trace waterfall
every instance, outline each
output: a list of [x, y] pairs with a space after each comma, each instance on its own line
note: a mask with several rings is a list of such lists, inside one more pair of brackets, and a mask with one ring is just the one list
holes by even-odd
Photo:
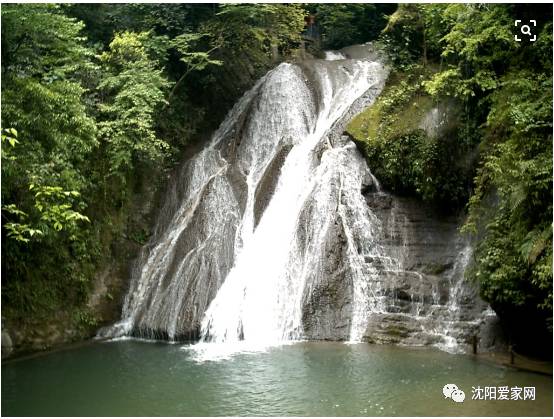
[[[121, 321], [99, 333], [103, 336], [133, 336], [174, 340], [199, 339], [203, 342], [269, 344], [298, 339], [369, 340], [368, 327], [397, 305], [396, 293], [391, 297], [391, 274], [413, 272], [402, 266], [401, 255], [384, 245], [384, 219], [368, 197], [387, 197], [352, 141], [342, 134], [346, 123], [353, 114], [373, 102], [382, 89], [388, 74], [387, 68], [366, 45], [366, 58], [359, 58], [360, 47], [354, 60], [341, 52], [328, 53], [326, 60], [310, 60], [297, 64], [283, 63], [267, 74], [234, 106], [207, 146], [184, 165], [170, 188], [155, 231], [136, 262], [123, 308]], [[421, 318], [421, 312], [410, 312], [424, 297], [416, 291], [407, 314], [410, 320]], [[433, 324], [424, 327], [426, 333], [447, 334], [446, 328]], [[419, 280], [415, 271], [414, 284]]]
[[[245, 241], [233, 267], [215, 298], [209, 307], [202, 323], [202, 337], [210, 341], [223, 342], [246, 340], [272, 342], [302, 337], [302, 297], [308, 275], [320, 274], [320, 252], [325, 246], [325, 236], [334, 220], [334, 212], [343, 213], [345, 205], [352, 203], [351, 211], [356, 211], [359, 220], [347, 220], [345, 216], [341, 217], [342, 223], [357, 222], [371, 231], [370, 213], [364, 207], [361, 193], [361, 177], [364, 172], [363, 164], [352, 143], [332, 146], [327, 135], [332, 126], [348, 109], [353, 102], [373, 85], [382, 82], [385, 73], [381, 64], [360, 61], [351, 63], [351, 68], [331, 66], [324, 62], [314, 63], [316, 80], [321, 96], [318, 112], [314, 112], [315, 105], [307, 93], [308, 87], [294, 67], [286, 64], [281, 66], [268, 78], [271, 84], [276, 77], [287, 79], [287, 101], [269, 99], [268, 113], [281, 113], [281, 108], [290, 109], [299, 97], [309, 100], [299, 105], [304, 109], [310, 110], [308, 118], [297, 111], [290, 114], [280, 123], [301, 127], [301, 135], [292, 139], [292, 147], [281, 168], [276, 188], [256, 228], [252, 229], [254, 215], [251, 210], [254, 206], [254, 193], [249, 194], [243, 219]], [[266, 126], [263, 122], [270, 114], [260, 113], [260, 130], [254, 135], [259, 139], [266, 134]], [[249, 190], [256, 191], [260, 177], [252, 177], [249, 183]], [[313, 213], [309, 220], [300, 218], [308, 207]]]

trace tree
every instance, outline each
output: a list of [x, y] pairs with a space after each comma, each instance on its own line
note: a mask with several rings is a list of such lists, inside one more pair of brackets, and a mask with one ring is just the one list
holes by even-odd
[[156, 135], [155, 128], [155, 113], [164, 102], [166, 90], [170, 84], [157, 66], [157, 62], [149, 56], [146, 46], [151, 35], [149, 32], [136, 33], [124, 32], [116, 35], [109, 46], [109, 50], [103, 53], [100, 58], [106, 70], [103, 79], [98, 88], [105, 99], [99, 105], [100, 113], [99, 134], [108, 159], [108, 174], [115, 176], [124, 183], [127, 176], [138, 163], [154, 164], [162, 161], [169, 151], [170, 145]]
[[88, 116], [82, 100], [85, 91], [78, 80], [92, 67], [90, 61], [91, 51], [86, 48], [80, 35], [82, 25], [62, 15], [58, 7], [49, 5], [7, 5], [2, 11], [2, 54], [11, 57], [2, 63], [2, 121], [11, 128], [2, 133], [3, 155], [2, 173], [3, 177], [2, 197], [5, 228], [9, 231], [8, 236], [25, 242], [32, 238], [41, 239], [66, 227], [77, 228], [76, 222], [89, 219], [73, 208], [83, 209], [85, 204], [76, 199], [88, 183], [82, 171], [88, 157], [97, 145], [95, 121]]
[[322, 44], [324, 48], [338, 49], [350, 45], [362, 43], [376, 39], [387, 22], [386, 16], [396, 9], [396, 4], [320, 4], [314, 7], [322, 38]]
[[236, 4], [226, 4], [220, 6], [220, 10], [213, 19], [206, 23], [204, 30], [220, 41], [221, 46], [233, 50], [260, 50], [271, 56], [273, 47], [286, 53], [297, 46], [300, 40], [300, 35], [304, 27], [305, 10], [299, 5], [291, 4], [264, 4], [256, 5]]
[[478, 95], [496, 88], [498, 80], [498, 73], [502, 73], [505, 63], [509, 61], [519, 47], [514, 41], [512, 32], [513, 18], [506, 7], [494, 5], [466, 5], [458, 4], [449, 6], [442, 11], [448, 32], [439, 41], [442, 47], [441, 57], [446, 61], [447, 67], [436, 75], [433, 80], [428, 83], [427, 88], [431, 94], [441, 93], [453, 96], [465, 97]]

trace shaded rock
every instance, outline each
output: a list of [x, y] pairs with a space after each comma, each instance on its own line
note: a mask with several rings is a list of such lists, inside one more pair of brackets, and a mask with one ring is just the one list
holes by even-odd
[[347, 340], [349, 336], [351, 323], [352, 283], [352, 274], [345, 253], [346, 248], [345, 235], [340, 224], [335, 224], [334, 229], [328, 232], [327, 246], [322, 261], [325, 275], [321, 276], [311, 275], [308, 280], [313, 285], [305, 291], [302, 315], [303, 334], [306, 339]]
[[13, 343], [11, 338], [8, 332], [4, 330], [3, 330], [1, 334], [1, 353], [2, 359], [7, 357], [12, 353], [13, 349]]
[[[378, 343], [399, 343], [413, 345], [432, 345], [455, 352], [467, 352], [474, 335], [481, 338], [480, 350], [491, 350], [499, 345], [490, 336], [497, 336], [490, 325], [495, 317], [486, 304], [479, 298], [476, 286], [464, 279], [464, 273], [471, 256], [471, 245], [460, 236], [458, 229], [461, 221], [458, 217], [440, 215], [431, 208], [414, 199], [398, 197], [385, 193], [366, 194], [366, 201], [381, 223], [379, 243], [382, 247], [382, 253], [395, 261], [393, 269], [378, 271], [386, 290], [381, 312], [370, 313], [363, 341]], [[365, 261], [373, 263], [374, 258]]]
[[278, 181], [281, 168], [286, 158], [292, 147], [290, 144], [284, 145], [281, 144], [279, 152], [277, 152], [269, 164], [261, 179], [255, 192], [254, 215], [255, 219], [254, 224], [256, 227], [272, 196]]

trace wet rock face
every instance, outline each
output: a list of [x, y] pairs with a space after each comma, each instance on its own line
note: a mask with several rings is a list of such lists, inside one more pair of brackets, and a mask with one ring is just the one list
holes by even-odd
[[12, 340], [10, 336], [7, 332], [3, 330], [1, 333], [1, 353], [2, 359], [7, 357], [12, 353], [13, 349], [13, 345]]
[[388, 72], [381, 62], [349, 59], [308, 60], [299, 65], [282, 64], [267, 75], [237, 103], [208, 145], [187, 163], [171, 189], [152, 238], [143, 249], [134, 270], [121, 321], [105, 330], [105, 336], [135, 335], [174, 340], [201, 338], [204, 342], [227, 343], [243, 341], [272, 344], [287, 340], [342, 340], [421, 345], [434, 345], [452, 351], [467, 351], [487, 315], [486, 305], [478, 299], [475, 289], [464, 281], [463, 273], [471, 257], [471, 247], [463, 242], [457, 230], [460, 219], [438, 217], [419, 203], [385, 194], [355, 144], [343, 134], [348, 119], [375, 99], [383, 88]]
[[384, 193], [367, 193], [366, 200], [381, 222], [380, 243], [385, 253], [397, 260], [394, 271], [383, 270], [381, 274], [387, 286], [382, 290], [385, 303], [383, 312], [370, 314], [364, 340], [377, 343], [398, 343], [414, 345], [432, 345], [456, 352], [470, 352], [476, 340], [479, 350], [488, 350], [502, 343], [491, 337], [498, 321], [496, 316], [479, 297], [477, 286], [464, 278], [464, 273], [471, 260], [471, 247], [459, 233], [460, 219], [452, 216], [444, 217], [415, 199], [397, 197]]
[[370, 231], [373, 219], [360, 192], [361, 179], [369, 169], [352, 142], [340, 138], [350, 112], [373, 101], [383, 88], [388, 72], [381, 62], [361, 59], [333, 61], [308, 60], [300, 65], [282, 64], [262, 78], [235, 106], [205, 148], [188, 161], [170, 190], [154, 233], [142, 250], [133, 271], [120, 322], [99, 332], [100, 337], [128, 335], [178, 340], [185, 336], [198, 337], [205, 341], [226, 342], [245, 340], [272, 342], [309, 336], [315, 339], [347, 339], [354, 323], [360, 330], [361, 308], [354, 317], [352, 306], [365, 307], [365, 301], [354, 298], [356, 286], [365, 279], [358, 263], [357, 243], [371, 243]]
[[[377, 180], [367, 179], [361, 184], [368, 207], [378, 220], [370, 251], [365, 253], [363, 266], [368, 283], [364, 291], [370, 299], [365, 319], [366, 325], [361, 340], [371, 343], [417, 345], [431, 345], [453, 352], [471, 352], [475, 343], [478, 351], [501, 349], [503, 343], [500, 337], [497, 317], [479, 297], [477, 287], [464, 279], [464, 272], [470, 262], [471, 248], [458, 231], [461, 220], [454, 216], [444, 217], [415, 199], [398, 197], [379, 191]], [[347, 340], [352, 336], [353, 321], [352, 302], [356, 298], [352, 280], [353, 270], [344, 251], [348, 247], [344, 233], [337, 227], [327, 245], [323, 259], [326, 274], [322, 280], [313, 280], [313, 287], [304, 306], [302, 318], [305, 338], [314, 339]]]
[[324, 275], [319, 278], [310, 278], [312, 287], [306, 294], [302, 312], [302, 321], [304, 338], [315, 340], [328, 340], [337, 341], [348, 340], [351, 326], [351, 320], [353, 284], [352, 274], [346, 253], [347, 244], [345, 234], [337, 220], [329, 231], [327, 245], [323, 250], [324, 256], [322, 260]]

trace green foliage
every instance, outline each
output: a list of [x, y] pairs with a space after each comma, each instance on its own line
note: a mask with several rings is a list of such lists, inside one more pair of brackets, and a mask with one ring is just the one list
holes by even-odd
[[[475, 181], [476, 187], [469, 205], [469, 217], [464, 227], [466, 231], [483, 231], [483, 238], [478, 247], [478, 263], [474, 270], [474, 276], [480, 280], [484, 296], [500, 306], [534, 304], [544, 309], [552, 310], [552, 134], [551, 104], [552, 100], [552, 75], [538, 75], [526, 70], [507, 73], [501, 80], [500, 87], [491, 96], [491, 107], [486, 128], [486, 145], [488, 149]], [[492, 210], [487, 198], [493, 193], [496, 203]]]
[[200, 50], [198, 45], [207, 38], [212, 39], [209, 33], [185, 33], [175, 37], [171, 42], [171, 46], [180, 54], [180, 62], [185, 63], [186, 69], [174, 86], [167, 101], [171, 101], [175, 93], [191, 72], [200, 72], [210, 66], [223, 66], [223, 61], [212, 58], [212, 53], [220, 48], [222, 40], [218, 38], [211, 40], [210, 50], [204, 51]]
[[439, 92], [459, 97], [473, 96], [497, 88], [497, 74], [495, 69], [507, 62], [519, 47], [518, 43], [514, 42], [513, 33], [513, 17], [511, 17], [507, 8], [500, 5], [469, 5], [455, 4], [446, 8], [443, 12], [447, 32], [439, 41], [442, 48], [441, 56], [448, 65], [446, 69], [437, 74], [436, 78], [429, 83], [428, 90], [432, 93]]
[[390, 16], [379, 40], [387, 52], [390, 58], [397, 68], [403, 69], [418, 58], [423, 55], [423, 30], [424, 24], [423, 19], [423, 6], [419, 4], [401, 4], [395, 12]]
[[[4, 276], [2, 298], [9, 318], [29, 315], [29, 319], [46, 318], [54, 313], [72, 310], [85, 302], [95, 263], [100, 259], [100, 248], [110, 243], [100, 243], [100, 237], [112, 229], [111, 220], [106, 215], [127, 191], [121, 187], [116, 187], [110, 173], [129, 178], [136, 177], [136, 162], [162, 163], [168, 146], [155, 132], [156, 112], [164, 100], [168, 82], [162, 75], [161, 65], [170, 43], [164, 37], [138, 33], [117, 37], [110, 50], [97, 57], [82, 35], [83, 24], [64, 15], [61, 7], [48, 5], [6, 5], [2, 11], [2, 121], [10, 128], [2, 131], [2, 212], [3, 226], [2, 267]], [[107, 188], [111, 192], [110, 200], [106, 199]]]
[[[201, 114], [191, 119], [189, 124], [199, 130], [204, 128], [197, 123], [202, 121], [211, 125], [216, 124], [224, 117], [224, 111], [228, 110], [246, 89], [250, 88], [256, 80], [283, 59], [289, 59], [297, 54], [300, 46], [301, 34], [304, 29], [304, 8], [297, 4], [259, 4], [255, 5], [239, 4], [223, 4], [215, 7], [213, 16], [202, 22], [194, 33], [206, 35], [194, 42], [193, 50], [209, 52], [210, 60], [222, 61], [224, 65], [210, 65], [201, 71], [195, 71], [188, 74], [185, 82], [175, 86], [176, 91], [170, 102], [176, 111], [173, 121], [183, 121], [183, 112], [179, 109], [187, 109], [187, 115], [192, 108]], [[178, 100], [183, 97], [184, 92], [190, 100], [187, 108], [185, 104], [179, 104]], [[182, 74], [188, 70], [184, 63]]]
[[242, 4], [223, 4], [213, 20], [208, 21], [204, 27], [205, 31], [211, 34], [214, 38], [219, 40], [220, 46], [234, 50], [261, 51], [269, 56], [273, 53], [270, 47], [277, 47], [281, 52], [286, 53], [297, 47], [300, 40], [300, 34], [304, 27], [305, 10], [298, 4], [258, 4], [254, 5]]
[[[2, 114], [5, 123], [14, 127], [20, 132], [25, 133], [25, 140], [20, 144], [18, 152], [27, 160], [26, 164], [32, 165], [35, 173], [42, 171], [41, 176], [50, 176], [55, 177], [59, 174], [63, 175], [64, 170], [73, 171], [97, 145], [96, 136], [96, 127], [93, 119], [87, 113], [86, 107], [82, 100], [84, 89], [76, 82], [62, 80], [45, 83], [30, 77], [15, 77], [5, 76], [2, 94], [3, 101]], [[53, 167], [44, 164], [44, 157], [46, 153], [55, 157], [52, 162]], [[60, 113], [59, 109], [64, 109], [65, 113]]]
[[[40, 230], [31, 228], [29, 224], [24, 224], [21, 222], [17, 223], [11, 222], [7, 222], [4, 226], [8, 232], [7, 236], [21, 242], [27, 242], [36, 235], [38, 236], [44, 233]], [[10, 204], [2, 207], [3, 211], [18, 217], [22, 221], [28, 218], [28, 215], [24, 212], [18, 209], [15, 204]]]
[[386, 25], [386, 15], [393, 12], [396, 7], [394, 4], [320, 4], [313, 7], [320, 30], [322, 38], [322, 47], [327, 48], [338, 49], [350, 45], [362, 43], [376, 39], [381, 31]]
[[[85, 208], [84, 202], [74, 200], [87, 183], [81, 171], [87, 157], [97, 145], [95, 121], [88, 115], [82, 99], [85, 92], [78, 80], [86, 77], [93, 66], [89, 61], [93, 53], [83, 45], [83, 38], [79, 35], [83, 25], [62, 15], [58, 7], [49, 5], [7, 5], [2, 11], [2, 36], [3, 52], [11, 57], [2, 63], [2, 120], [9, 126], [15, 127], [3, 131], [2, 140], [2, 211], [7, 237], [22, 243], [33, 241], [48, 242], [56, 238], [61, 239], [57, 233], [63, 229], [68, 231], [68, 237], [75, 237], [79, 222], [90, 220], [80, 212]], [[9, 252], [12, 245], [9, 239], [4, 248]], [[18, 139], [18, 132], [23, 133]]]
[[44, 4], [10, 4], [2, 7], [2, 72], [9, 72], [16, 73], [20, 76], [33, 76], [51, 81], [73, 75], [77, 72], [86, 70], [86, 57], [91, 56], [91, 51], [82, 44], [84, 39], [81, 35], [83, 24], [65, 16], [58, 5]]
[[468, 187], [471, 181], [471, 172], [463, 156], [474, 146], [472, 141], [466, 142], [464, 146], [460, 140], [459, 121], [444, 121], [450, 124], [437, 135], [429, 136], [423, 128], [423, 121], [432, 111], [439, 112], [439, 108], [423, 90], [423, 82], [433, 74], [420, 66], [409, 73], [397, 73], [393, 75], [385, 90], [372, 106], [352, 120], [346, 129], [363, 148], [373, 173], [379, 178], [383, 185], [393, 191], [404, 194], [413, 194], [446, 210], [458, 209], [466, 200]]
[[99, 322], [95, 315], [88, 310], [84, 309], [79, 309], [75, 311], [74, 316], [76, 323], [81, 327], [87, 329], [97, 326]]
[[[79, 230], [78, 222], [86, 221], [90, 223], [90, 219], [86, 216], [77, 211], [73, 210], [74, 200], [81, 195], [76, 191], [64, 191], [61, 187], [43, 186], [32, 184], [28, 187], [34, 194], [34, 203], [32, 211], [30, 214], [21, 210], [14, 204], [9, 204], [2, 207], [3, 210], [18, 221], [7, 222], [4, 226], [8, 232], [7, 236], [19, 241], [27, 243], [31, 238], [40, 239], [41, 236], [52, 234], [63, 229], [73, 233], [69, 238], [74, 241], [77, 237], [73, 234]], [[83, 202], [78, 202], [77, 206], [84, 207]]]
[[[422, 81], [423, 91], [437, 101], [453, 96], [463, 104], [465, 116], [452, 152], [462, 149], [477, 139], [480, 153], [468, 209], [468, 217], [462, 231], [474, 234], [476, 239], [475, 261], [469, 275], [479, 282], [482, 294], [500, 314], [513, 319], [516, 313], [525, 313], [540, 321], [544, 330], [552, 318], [552, 10], [535, 5], [532, 10], [518, 5], [462, 4], [422, 4], [418, 5], [402, 5], [390, 19], [382, 40], [397, 67], [405, 69], [427, 64], [427, 58], [440, 61], [440, 71]], [[528, 19], [530, 15], [537, 20], [537, 42], [514, 42], [514, 19]], [[397, 167], [399, 182], [409, 182], [414, 175], [401, 165]], [[401, 153], [412, 153], [421, 145], [413, 138], [402, 138], [408, 145]], [[389, 150], [401, 147], [402, 143], [390, 145]]]
[[181, 56], [180, 60], [187, 65], [187, 72], [194, 71], [200, 71], [211, 65], [216, 65], [220, 66], [224, 63], [219, 60], [213, 60], [209, 54], [220, 46], [216, 44], [208, 52], [195, 50], [195, 44], [203, 38], [209, 37], [209, 34], [203, 33], [186, 33], [178, 36], [173, 39], [172, 42], [173, 47], [179, 52]]
[[98, 86], [102, 96], [108, 98], [99, 104], [100, 113], [99, 134], [104, 144], [108, 160], [109, 174], [119, 178], [124, 184], [126, 178], [138, 162], [153, 164], [160, 163], [168, 155], [170, 145], [158, 137], [155, 131], [155, 111], [165, 102], [165, 91], [169, 85], [161, 70], [157, 68], [157, 62], [149, 57], [146, 45], [150, 33], [138, 33], [125, 32], [116, 35], [108, 50], [101, 55], [100, 59], [106, 69], [102, 80]]
[[1, 138], [2, 144], [7, 146], [8, 144], [12, 147], [16, 147], [14, 146], [20, 142], [17, 139], [17, 134], [18, 136], [17, 130], [13, 128], [7, 128], [9, 129], [2, 130]]
[[145, 208], [135, 195], [147, 192], [149, 197], [163, 186], [165, 175], [198, 131], [209, 132], [227, 105], [218, 95], [218, 87], [225, 84], [236, 90], [227, 99], [233, 102], [248, 85], [236, 82], [236, 74], [256, 78], [274, 63], [275, 51], [288, 54], [298, 48], [305, 10], [299, 5], [74, 4], [60, 5], [34, 4], [10, 4], [2, 6], [2, 124], [8, 129], [2, 130], [2, 286], [3, 316], [17, 327], [65, 319], [68, 328], [74, 327], [84, 332], [97, 326], [100, 317], [85, 308], [93, 276], [117, 251], [129, 258], [127, 250], [120, 250], [121, 243], [130, 240], [143, 245], [149, 236], [144, 214], [136, 218], [136, 210]]

